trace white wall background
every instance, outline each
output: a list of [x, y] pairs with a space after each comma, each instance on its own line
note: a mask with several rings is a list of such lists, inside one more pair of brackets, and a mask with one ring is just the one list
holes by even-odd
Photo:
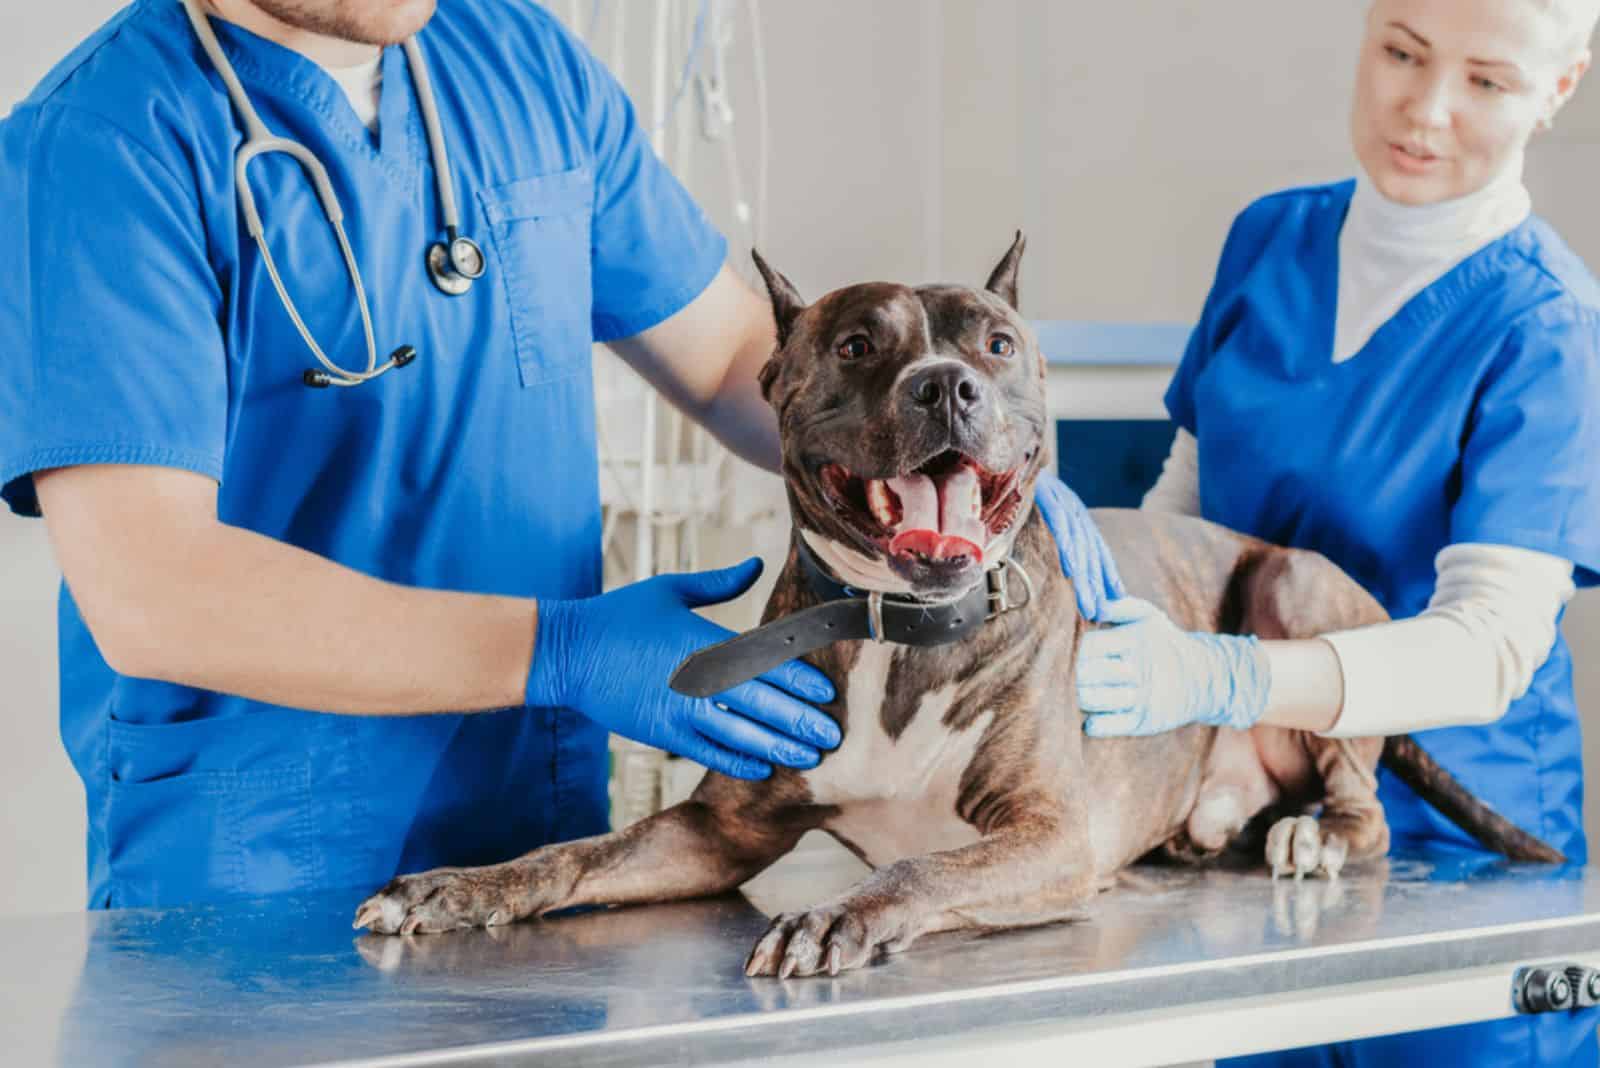
[[[1197, 314], [1229, 220], [1249, 198], [1274, 188], [1351, 174], [1344, 124], [1361, 6], [1358, 0], [1128, 0], [1118, 4], [1053, 3], [1048, 0], [765, 0], [760, 9], [770, 70], [771, 200], [764, 252], [808, 295], [867, 278], [981, 281], [1020, 225], [1031, 237], [1023, 274], [1023, 308], [1035, 317], [1174, 321]], [[77, 909], [83, 895], [83, 801], [56, 734], [54, 621], [55, 571], [41, 523], [0, 517], [0, 914]], [[1591, 199], [1600, 171], [1600, 87], [1590, 85], [1531, 154], [1528, 179], [1537, 205], [1590, 263], [1600, 267], [1600, 220]], [[56, 59], [120, 5], [107, 0], [73, 0], [68, 4], [0, 4], [0, 109], [19, 98]], [[1569, 613], [1583, 707], [1600, 708], [1600, 595], [1586, 594]], [[755, 141], [748, 69], [734, 71], [741, 149], [752, 174]], [[690, 183], [719, 217], [728, 221], [718, 174], [708, 168]], [[632, 63], [626, 81], [637, 90], [646, 80]]]

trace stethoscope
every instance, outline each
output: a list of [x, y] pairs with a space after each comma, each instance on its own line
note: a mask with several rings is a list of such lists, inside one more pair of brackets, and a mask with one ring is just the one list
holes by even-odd
[[[408, 344], [397, 347], [383, 364], [378, 364], [370, 313], [361, 276], [342, 224], [343, 214], [325, 168], [312, 151], [300, 143], [273, 135], [255, 111], [197, 0], [181, 0], [204, 51], [225, 83], [230, 99], [246, 126], [246, 139], [235, 156], [235, 180], [248, 231], [257, 244], [277, 294], [301, 336], [324, 369], [307, 368], [302, 378], [307, 387], [357, 386], [416, 359], [416, 350]], [[320, 202], [335, 231], [356, 296], [362, 320], [368, 356], [366, 370], [356, 372], [332, 363], [312, 336], [285, 287], [270, 252], [246, 173], [248, 164], [257, 157], [279, 152], [295, 158], [311, 176]], [[486, 260], [478, 243], [459, 232], [459, 220], [447, 154], [426, 63], [414, 37], [403, 41], [404, 52], [416, 87], [434, 170], [447, 240], [430, 242], [424, 258], [430, 278], [441, 291], [450, 295], [463, 295], [485, 271]]]

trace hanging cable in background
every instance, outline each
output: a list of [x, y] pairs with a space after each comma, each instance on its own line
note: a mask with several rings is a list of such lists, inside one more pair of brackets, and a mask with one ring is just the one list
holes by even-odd
[[[752, 276], [746, 249], [758, 247], [765, 236], [767, 217], [768, 143], [767, 73], [757, 0], [657, 0], [651, 9], [650, 84], [634, 98], [648, 100], [650, 140], [658, 155], [687, 186], [696, 186], [696, 143], [712, 147], [723, 162], [727, 233], [736, 246], [729, 258], [748, 281]], [[728, 506], [742, 487], [741, 474], [725, 450], [700, 427], [688, 423], [610, 355], [597, 353], [597, 433], [603, 473], [603, 550], [612, 582], [634, 581], [664, 569], [700, 567], [701, 527], [729, 521]], [[748, 23], [754, 101], [750, 111], [759, 139], [753, 197], [747, 196], [744, 159], [738, 141], [752, 123], [735, 122], [730, 71], [734, 67], [739, 17]], [[621, 81], [628, 40], [622, 25], [629, 4], [571, 4], [591, 49], [599, 52], [597, 36], [609, 38], [604, 59]], [[747, 515], [749, 494], [743, 494], [741, 520], [764, 517], [773, 508], [761, 507]], [[617, 541], [632, 520], [631, 552]], [[682, 105], [692, 86], [697, 107], [688, 115]], [[624, 425], [627, 450], [615, 431]]]
[[[768, 214], [768, 84], [757, 0], [654, 0], [654, 4], [569, 0], [569, 27], [580, 34], [632, 96], [655, 154], [723, 225], [730, 242], [729, 261], [756, 287], [747, 251], [765, 240]], [[601, 465], [602, 553], [607, 586], [636, 581], [665, 570], [699, 570], [706, 566], [704, 534], [737, 528], [748, 545], [759, 527], [775, 545], [788, 535], [781, 485], [766, 486], [754, 473], [734, 464], [731, 455], [703, 428], [688, 421], [612, 353], [595, 352], [596, 441]], [[613, 746], [614, 819], [621, 827], [662, 807], [673, 764], [659, 751], [620, 741]], [[755, 101], [748, 112], [758, 127], [753, 198], [749, 197], [739, 142], [752, 122], [736, 122], [731, 75], [740, 61], [738, 36], [740, 19], [747, 22]], [[716, 153], [723, 167], [696, 166], [705, 150]], [[631, 88], [626, 77], [630, 47], [639, 76]], [[695, 106], [683, 107], [692, 86]], [[649, 11], [651, 18], [626, 19]]]
[[752, 67], [754, 80], [757, 114], [757, 160], [756, 205], [753, 222], [753, 243], [756, 248], [764, 245], [766, 237], [765, 225], [768, 214], [768, 181], [770, 157], [767, 70], [758, 4], [760, 0], [746, 0], [747, 19], [751, 41]]
[[711, 0], [699, 0], [689, 48], [679, 79], [677, 87], [670, 102], [663, 113], [659, 114], [656, 129], [662, 128], [675, 113], [687, 89], [698, 66], [701, 48], [704, 41], [706, 21]]

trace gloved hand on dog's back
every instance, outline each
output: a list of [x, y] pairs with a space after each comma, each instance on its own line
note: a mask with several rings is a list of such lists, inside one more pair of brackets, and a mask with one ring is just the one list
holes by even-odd
[[1085, 716], [1084, 731], [1092, 737], [1151, 735], [1195, 723], [1246, 729], [1261, 719], [1271, 690], [1271, 669], [1266, 655], [1255, 637], [1183, 631], [1158, 606], [1132, 596], [1108, 604], [1101, 622], [1115, 625], [1085, 633], [1080, 641], [1076, 673], [1079, 705]]
[[1042, 471], [1035, 482], [1035, 505], [1056, 543], [1063, 572], [1073, 581], [1080, 613], [1087, 620], [1098, 621], [1109, 602], [1126, 594], [1112, 554], [1082, 500], [1060, 479], [1048, 471]]
[[755, 558], [722, 570], [657, 576], [585, 600], [540, 599], [534, 654], [525, 697], [531, 707], [569, 707], [625, 737], [673, 752], [735, 778], [762, 779], [770, 775], [772, 763], [806, 769], [819, 763], [819, 748], [835, 748], [843, 737], [835, 720], [810, 704], [833, 701], [836, 692], [827, 677], [810, 665], [793, 660], [709, 699], [687, 698], [668, 689], [668, 678], [689, 654], [730, 637], [732, 633], [690, 610], [731, 600], [745, 593], [761, 574], [761, 559]]

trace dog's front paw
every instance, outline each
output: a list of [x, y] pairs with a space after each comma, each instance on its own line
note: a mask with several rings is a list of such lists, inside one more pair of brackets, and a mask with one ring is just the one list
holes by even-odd
[[525, 864], [516, 861], [480, 868], [444, 868], [395, 878], [359, 906], [352, 926], [386, 934], [433, 933], [463, 928], [496, 926], [523, 919], [546, 907], [537, 879]]
[[831, 975], [866, 965], [880, 953], [900, 950], [915, 937], [904, 924], [893, 919], [893, 910], [838, 904], [818, 907], [808, 912], [783, 914], [777, 917], [746, 959], [746, 976], [811, 976], [825, 972]]
[[1338, 833], [1324, 833], [1317, 820], [1309, 815], [1281, 819], [1272, 826], [1267, 835], [1265, 854], [1274, 879], [1282, 875], [1291, 875], [1297, 879], [1307, 874], [1322, 874], [1334, 879], [1338, 876], [1348, 856], [1348, 845]]

